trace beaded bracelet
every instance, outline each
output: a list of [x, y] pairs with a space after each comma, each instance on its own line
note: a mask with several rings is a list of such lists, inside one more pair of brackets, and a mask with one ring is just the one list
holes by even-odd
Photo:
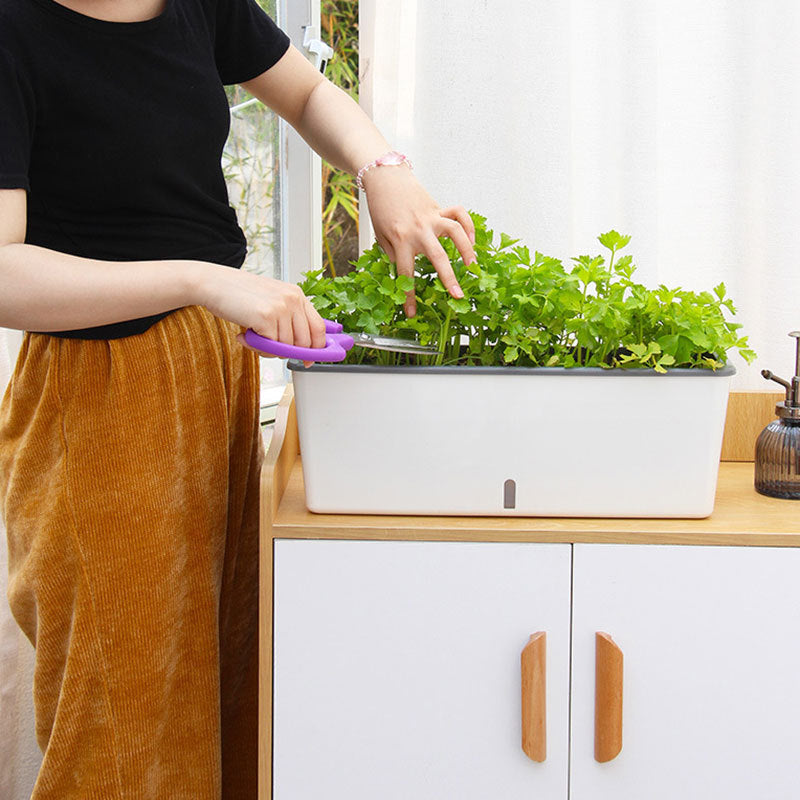
[[413, 171], [413, 166], [407, 156], [396, 151], [390, 151], [371, 162], [363, 166], [358, 172], [356, 178], [357, 188], [365, 192], [363, 181], [364, 174], [373, 167], [382, 166], [398, 166], [406, 163]]

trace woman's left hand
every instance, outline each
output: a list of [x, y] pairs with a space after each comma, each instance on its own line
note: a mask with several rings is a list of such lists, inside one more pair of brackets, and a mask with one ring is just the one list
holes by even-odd
[[[474, 226], [468, 212], [459, 205], [441, 210], [406, 165], [377, 167], [366, 173], [363, 178], [371, 218], [378, 243], [396, 265], [398, 275], [407, 275], [413, 279], [415, 255], [420, 254], [428, 257], [450, 295], [457, 299], [464, 296], [439, 237], [446, 236], [452, 239], [466, 266], [477, 260], [473, 247], [475, 236]], [[404, 306], [407, 317], [414, 316], [417, 310], [414, 290], [408, 293]]]

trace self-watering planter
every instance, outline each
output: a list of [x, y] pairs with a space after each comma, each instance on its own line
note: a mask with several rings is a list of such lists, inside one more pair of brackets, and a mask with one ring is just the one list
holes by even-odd
[[314, 512], [393, 514], [637, 517], [704, 517], [712, 513], [732, 366], [717, 370], [673, 369], [662, 375], [652, 370], [581, 368], [467, 367], [390, 367], [341, 364], [305, 367], [292, 361], [307, 506]]
[[[301, 287], [323, 316], [352, 331], [383, 337], [406, 337], [435, 350], [435, 355], [418, 356], [352, 347], [338, 364], [293, 370], [308, 508], [317, 512], [635, 517], [703, 517], [712, 512], [732, 366], [726, 366], [728, 352], [735, 348], [748, 363], [755, 358], [737, 324], [725, 318], [736, 311], [723, 283], [701, 293], [662, 285], [652, 290], [633, 280], [632, 256], [620, 254], [631, 238], [612, 230], [597, 237], [606, 255], [578, 255], [567, 268], [560, 260], [531, 250], [506, 233], [497, 238], [481, 216], [474, 213], [474, 257], [457, 253], [453, 241], [441, 240], [464, 296], [456, 299], [448, 293], [428, 257], [416, 258], [414, 279], [400, 274], [378, 244], [361, 254], [354, 271], [331, 279], [319, 271], [308, 273]], [[416, 314], [408, 318], [402, 309], [412, 287], [416, 294]], [[296, 357], [319, 361], [314, 353]]]

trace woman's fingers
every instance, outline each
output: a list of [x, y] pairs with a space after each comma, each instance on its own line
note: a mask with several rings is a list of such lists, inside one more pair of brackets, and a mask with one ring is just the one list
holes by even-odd
[[390, 261], [397, 264], [395, 251], [389, 240], [382, 236], [376, 233], [376, 238], [380, 246], [384, 251], [387, 255]]
[[468, 236], [471, 244], [475, 245], [475, 231], [474, 224], [469, 214], [465, 208], [461, 206], [452, 206], [440, 211], [441, 216], [455, 221], [459, 223]]
[[[369, 210], [378, 241], [390, 260], [396, 264], [398, 274], [413, 276], [414, 255], [422, 253], [431, 260], [443, 284], [452, 297], [460, 300], [464, 295], [445, 251], [438, 240], [441, 235], [452, 239], [466, 266], [476, 261], [474, 246], [475, 228], [469, 213], [461, 206], [454, 206], [441, 210], [409, 170], [387, 170], [370, 170], [367, 188]], [[416, 305], [413, 294], [409, 292], [405, 304], [406, 314], [412, 316]]]
[[[326, 343], [324, 321], [308, 298], [303, 297], [301, 307], [292, 315], [291, 324], [294, 346], [324, 348]], [[308, 369], [314, 362], [312, 361], [303, 361], [304, 366]]]
[[458, 299], [463, 298], [464, 294], [459, 284], [451, 264], [449, 257], [436, 236], [431, 236], [425, 240], [423, 253], [426, 255], [433, 265], [444, 287], [453, 298]]
[[292, 344], [296, 346], [307, 347], [311, 347], [311, 331], [309, 321], [304, 309], [300, 309], [291, 316]]
[[446, 219], [442, 219], [440, 229], [436, 233], [449, 237], [454, 243], [461, 256], [466, 267], [472, 263], [477, 260], [474, 249], [467, 233], [460, 223]]
[[325, 329], [325, 322], [313, 305], [309, 298], [305, 298], [305, 311], [310, 328], [311, 340], [311, 347], [316, 347], [321, 348], [326, 346]]
[[[456, 299], [464, 298], [464, 295], [447, 254], [437, 237], [446, 236], [452, 240], [463, 260], [464, 264], [468, 266], [477, 260], [473, 245], [474, 237], [474, 227], [467, 211], [458, 205], [447, 209], [435, 211], [436, 216], [418, 224], [417, 229], [392, 242], [387, 236], [377, 235], [378, 242], [387, 255], [396, 265], [398, 275], [406, 275], [414, 279], [414, 259], [417, 254], [423, 254], [429, 258], [448, 293]], [[404, 305], [405, 313], [409, 318], [416, 314], [416, 302], [413, 290], [407, 294]]]
[[302, 347], [325, 347], [325, 323], [310, 301], [299, 288], [290, 284], [285, 284], [281, 287], [284, 292], [282, 299], [274, 306], [270, 315], [274, 318], [275, 335], [269, 337], [286, 344]]
[[277, 341], [290, 345], [294, 345], [294, 335], [291, 316], [282, 315], [278, 317], [277, 324]]
[[[414, 249], [406, 244], [397, 248], [397, 257], [395, 263], [398, 276], [404, 275], [414, 279], [414, 268], [415, 254]], [[413, 287], [406, 295], [406, 299], [404, 305], [404, 310], [407, 317], [412, 317], [416, 315], [416, 299]]]
[[[291, 314], [290, 322], [281, 327], [281, 320], [278, 327], [282, 331], [287, 329], [291, 331], [292, 341], [287, 343], [302, 347], [324, 348], [326, 344], [324, 321], [309, 299], [301, 294], [299, 307]], [[313, 361], [304, 360], [303, 364], [307, 368], [313, 365]]]
[[[465, 229], [461, 220], [456, 220], [446, 216], [443, 211], [441, 217], [426, 233], [422, 231], [416, 243], [409, 237], [392, 247], [390, 243], [379, 238], [379, 243], [389, 257], [396, 265], [398, 275], [414, 276], [414, 260], [418, 253], [427, 256], [433, 265], [445, 288], [452, 297], [459, 299], [465, 297], [448, 256], [438, 239], [439, 236], [446, 236], [453, 241], [465, 264], [469, 265], [477, 260], [469, 234]], [[404, 306], [406, 316], [413, 317], [416, 313], [416, 302], [413, 289], [407, 294]], [[458, 207], [446, 211], [458, 214]]]

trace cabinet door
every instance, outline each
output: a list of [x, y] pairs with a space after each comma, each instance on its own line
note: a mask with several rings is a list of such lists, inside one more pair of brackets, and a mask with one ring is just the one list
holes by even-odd
[[[786, 548], [758, 548], [575, 545], [574, 561], [572, 750], [571, 793], [572, 800], [659, 800], [724, 798], [728, 800], [780, 800], [797, 796], [800, 779], [800, 645], [800, 551]], [[595, 634], [598, 630], [610, 634], [624, 653], [623, 742], [621, 753], [612, 761], [597, 763], [593, 757], [595, 666]]]
[[[570, 567], [570, 545], [281, 540], [275, 542], [273, 799], [306, 800], [325, 797], [334, 800], [498, 800], [565, 800], [567, 793]], [[521, 702], [520, 653], [533, 632], [547, 633], [547, 758], [540, 764], [529, 759], [521, 749]]]

